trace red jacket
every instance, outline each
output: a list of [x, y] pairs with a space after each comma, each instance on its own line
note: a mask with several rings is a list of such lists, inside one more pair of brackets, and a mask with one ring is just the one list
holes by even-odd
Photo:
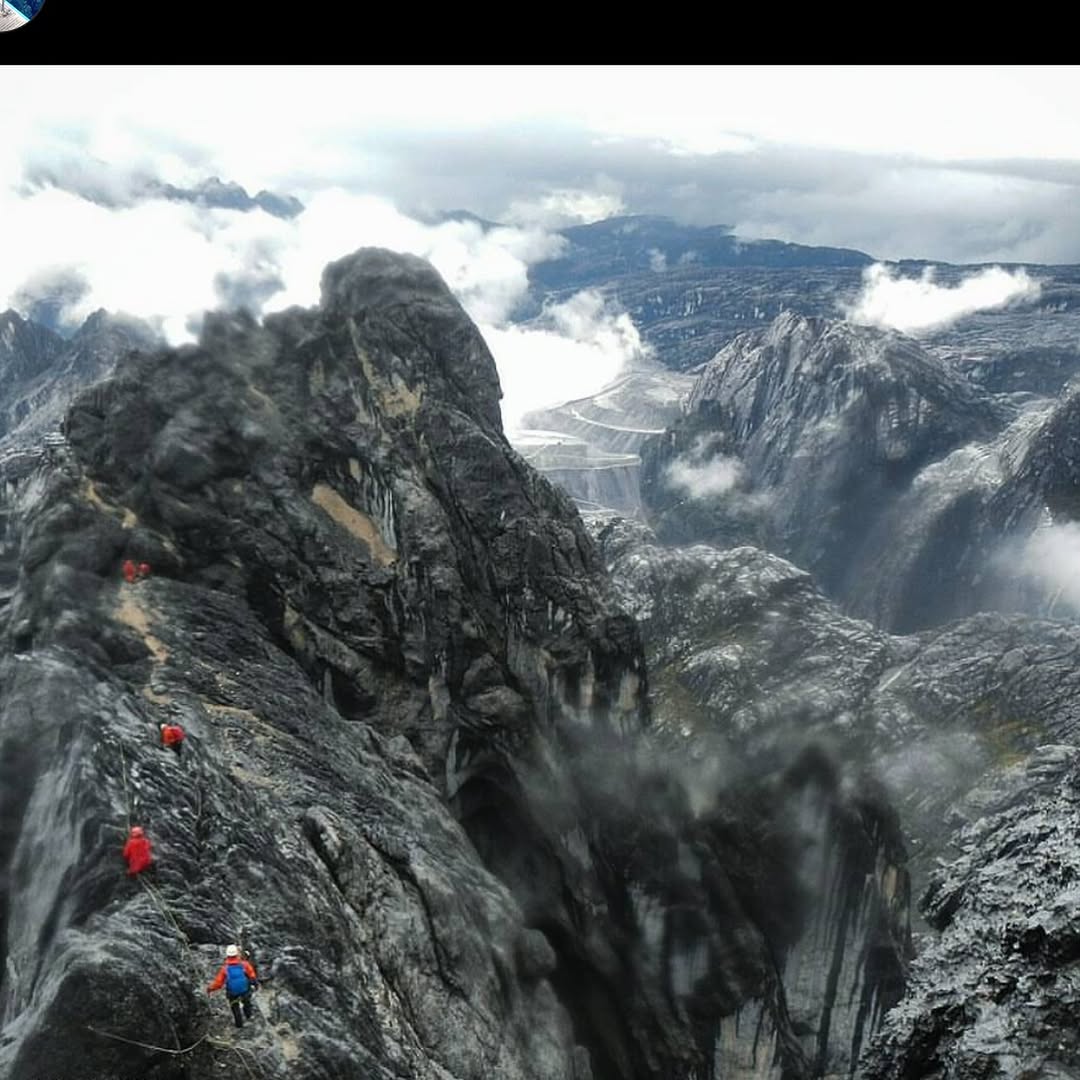
[[227, 975], [226, 967], [230, 965], [242, 964], [246, 975], [252, 983], [257, 982], [257, 976], [254, 968], [248, 961], [238, 957], [229, 957], [222, 966], [212, 982], [208, 987], [208, 992], [214, 992], [222, 987], [225, 983]]
[[144, 836], [129, 837], [122, 850], [122, 854], [128, 863], [128, 876], [136, 875], [150, 866], [152, 861], [150, 840]]
[[137, 567], [133, 560], [129, 559], [123, 562], [122, 567], [123, 576], [126, 582], [131, 583], [135, 581], [137, 574]]
[[163, 743], [166, 747], [182, 742], [185, 737], [185, 733], [182, 727], [178, 725], [168, 724], [161, 730]]

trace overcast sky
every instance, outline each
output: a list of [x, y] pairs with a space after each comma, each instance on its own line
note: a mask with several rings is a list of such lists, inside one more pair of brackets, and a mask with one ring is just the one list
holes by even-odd
[[[588, 299], [549, 317], [530, 343], [507, 320], [525, 287], [528, 264], [559, 250], [555, 227], [622, 213], [664, 213], [691, 224], [729, 224], [741, 235], [857, 248], [882, 259], [917, 258], [958, 262], [1080, 262], [1080, 68], [875, 67], [679, 68], [85, 68], [2, 69], [0, 87], [7, 102], [0, 158], [0, 308], [26, 299], [28, 289], [61, 273], [85, 282], [71, 317], [101, 305], [158, 318], [172, 340], [182, 340], [198, 312], [239, 297], [271, 307], [316, 301], [319, 270], [327, 260], [377, 242], [432, 258], [491, 342], [510, 350], [573, 342], [614, 368], [639, 348], [632, 328]], [[211, 176], [300, 197], [308, 209], [291, 223], [256, 212], [211, 211], [141, 196], [146, 178], [187, 186]], [[495, 231], [424, 223], [434, 211], [462, 208], [509, 227]], [[582, 367], [581, 356], [565, 354], [567, 379]]]

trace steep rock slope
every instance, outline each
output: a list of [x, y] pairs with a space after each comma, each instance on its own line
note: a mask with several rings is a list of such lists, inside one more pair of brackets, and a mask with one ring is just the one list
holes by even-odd
[[[815, 833], [812, 816], [804, 817], [802, 860], [831, 884], [814, 895], [834, 898], [811, 912], [814, 933], [802, 935], [778, 965], [794, 1033], [809, 1055], [825, 1046], [824, 1062], [846, 1076], [884, 1018], [884, 1034], [864, 1060], [873, 1077], [960, 1076], [1023, 1077], [1023, 1062], [1072, 1062], [1059, 1045], [1073, 1046], [1061, 1003], [1073, 1000], [1068, 948], [1049, 944], [1025, 975], [1018, 955], [1008, 961], [1011, 981], [992, 1007], [986, 974], [995, 957], [1015, 950], [1016, 926], [1032, 928], [1026, 949], [1069, 937], [1068, 893], [1073, 867], [1064, 845], [1074, 829], [1071, 788], [1080, 729], [1080, 631], [1073, 624], [986, 613], [910, 637], [890, 637], [842, 614], [816, 590], [809, 575], [777, 557], [751, 548], [661, 547], [642, 524], [600, 517], [592, 521], [621, 604], [639, 618], [649, 663], [655, 724], [671, 739], [687, 741], [725, 782], [784, 768], [797, 773], [808, 757], [836, 776], [830, 826]], [[877, 874], [867, 874], [868, 891], [843, 923], [843, 895], [868, 872], [856, 855], [870, 825], [888, 823], [892, 805], [899, 813], [897, 836], [912, 853], [908, 866], [925, 915], [909, 993], [885, 976], [909, 955], [896, 947], [901, 904], [891, 920], [878, 921], [907, 878], [886, 831], [877, 833]], [[783, 1040], [786, 1020], [765, 1000], [741, 1011], [768, 1020], [725, 1032], [726, 1076], [783, 1076], [769, 1047]], [[855, 795], [863, 831], [841, 825]], [[859, 1015], [868, 992], [892, 1012]], [[1033, 986], [1050, 987], [1032, 1000]]]
[[108, 375], [119, 358], [127, 351], [152, 348], [159, 342], [150, 327], [136, 319], [111, 315], [101, 309], [90, 316], [67, 340], [9, 310], [0, 319], [0, 452], [23, 449], [40, 439], [44, 433], [58, 428], [68, 407], [78, 391]]
[[[426, 265], [375, 253], [328, 268], [321, 312], [289, 312], [264, 331], [244, 320], [210, 322], [200, 347], [124, 361], [116, 378], [77, 400], [67, 421], [70, 458], [36, 499], [28, 489], [19, 583], [8, 615], [1, 753], [12, 782], [5, 786], [3, 1074], [209, 1075], [221, 1062], [283, 1076], [567, 1076], [579, 1069], [567, 1017], [544, 978], [556, 962], [549, 944], [525, 925], [520, 907], [482, 865], [442, 799], [448, 782], [476, 803], [489, 775], [514, 790], [513, 759], [527, 766], [554, 724], [597, 720], [634, 728], [638, 660], [632, 624], [608, 610], [589, 572], [587, 543], [560, 496], [530, 474], [501, 441], [491, 357], [440, 281]], [[244, 936], [268, 978], [254, 1044], [227, 1039], [202, 990], [226, 941]], [[145, 823], [161, 861], [156, 884], [125, 882], [117, 852], [128, 821]], [[192, 731], [192, 752], [182, 766], [161, 756], [156, 723], [171, 716]], [[120, 558], [148, 559], [155, 576], [136, 588], [119, 583]], [[561, 678], [591, 685], [564, 707]], [[555, 603], [568, 613], [557, 629], [548, 622]]]
[[938, 869], [922, 903], [928, 918], [941, 934], [912, 965], [909, 995], [890, 1015], [863, 1062], [867, 1080], [913, 1080], [917, 1077], [951, 1077], [960, 1080], [1018, 1080], [1025, 1077], [1065, 1080], [1078, 1074], [1080, 1058], [1075, 1039], [1075, 1012], [1080, 993], [1076, 962], [1080, 955], [1080, 932], [1076, 920], [1079, 868], [1075, 838], [1080, 822], [1080, 754], [1075, 745], [1049, 745], [973, 793], [961, 808], [967, 822], [958, 833], [956, 859]]
[[[645, 666], [634, 622], [614, 604], [593, 547], [571, 504], [509, 448], [501, 432], [496, 371], [482, 340], [433, 270], [416, 259], [368, 250], [326, 268], [320, 309], [282, 312], [259, 327], [246, 317], [208, 317], [198, 347], [125, 357], [112, 379], [82, 393], [67, 416], [64, 460], [23, 477], [8, 494], [16, 587], [2, 614], [6, 654], [0, 667], [0, 765], [4, 780], [0, 840], [0, 1071], [14, 1079], [85, 1072], [128, 1078], [206, 1077], [225, 1067], [267, 1077], [683, 1078], [716, 1070], [719, 1031], [740, 1004], [776, 984], [774, 956], [797, 940], [813, 895], [789, 856], [791, 802], [690, 783], [643, 735]], [[235, 1035], [203, 990], [229, 940], [241, 939], [264, 974], [259, 1021]], [[160, 858], [156, 881], [126, 881], [118, 851], [128, 823], [145, 825]], [[157, 724], [178, 718], [192, 735], [182, 763], [157, 746]], [[128, 586], [118, 573], [124, 557], [150, 562], [152, 577]], [[822, 785], [807, 775], [780, 778], [792, 792]], [[784, 1058], [806, 1073], [800, 1049]]]
[[[815, 589], [810, 576], [783, 560], [748, 547], [723, 551], [704, 545], [664, 549], [640, 523], [597, 518], [598, 538], [622, 604], [640, 620], [649, 663], [656, 726], [672, 745], [683, 746], [697, 768], [698, 791], [713, 785], [753, 798], [762, 819], [783, 822], [790, 840], [787, 855], [808, 900], [803, 910], [803, 933], [775, 953], [775, 980], [727, 1021], [717, 1041], [717, 1076], [740, 1078], [847, 1077], [886, 1010], [901, 998], [910, 951], [908, 916], [909, 883], [905, 845], [891, 800], [871, 774], [872, 747], [881, 744], [866, 703], [896, 649], [890, 639], [838, 613]], [[758, 804], [762, 789], [769, 791], [767, 815]]]
[[[15, 311], [9, 310], [0, 315], [0, 391], [6, 401], [10, 400], [13, 390], [49, 369], [63, 350], [63, 339], [52, 331], [24, 319]], [[5, 430], [12, 422], [8, 418], [4, 424]]]
[[[933, 497], [920, 500], [919, 532], [903, 550], [904, 563], [880, 567], [895, 549], [894, 529], [911, 519], [911, 507], [900, 503], [927, 469], [968, 444], [988, 442], [1012, 418], [1009, 410], [901, 335], [790, 314], [779, 317], [766, 331], [741, 336], [703, 369], [688, 402], [686, 417], [664, 437], [645, 444], [641, 493], [663, 539], [702, 539], [723, 543], [754, 542], [809, 568], [829, 594], [887, 627], [911, 629], [942, 617], [952, 595], [914, 586], [956, 553], [946, 549], [954, 537], [970, 538], [983, 500], [965, 497], [977, 489], [965, 479], [960, 485], [926, 485]], [[714, 471], [721, 462], [732, 471], [731, 490], [703, 495], [673, 481], [671, 468], [678, 463], [693, 476]], [[875, 590], [887, 572], [902, 601], [891, 608]]]

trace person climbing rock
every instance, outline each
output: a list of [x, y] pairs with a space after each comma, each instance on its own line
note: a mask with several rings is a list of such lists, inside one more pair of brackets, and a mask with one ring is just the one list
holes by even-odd
[[122, 565], [122, 571], [124, 579], [128, 584], [134, 583], [136, 579], [138, 571], [135, 562], [131, 559], [125, 559]]
[[209, 994], [225, 986], [226, 996], [232, 1011], [236, 1028], [242, 1027], [245, 1019], [252, 1019], [251, 993], [257, 986], [257, 975], [252, 965], [240, 956], [238, 945], [232, 944], [226, 948], [226, 960], [214, 979], [207, 988]]
[[165, 747], [172, 749], [176, 754], [178, 758], [182, 758], [182, 753], [183, 743], [186, 736], [183, 729], [179, 724], [163, 723], [160, 724], [162, 743]]
[[150, 576], [151, 570], [150, 564], [147, 562], [140, 562], [137, 567], [137, 578], [141, 580], [142, 579]]
[[133, 826], [122, 850], [122, 856], [127, 861], [128, 867], [127, 872], [129, 876], [136, 876], [151, 866], [153, 862], [151, 845], [143, 830], [140, 826]]

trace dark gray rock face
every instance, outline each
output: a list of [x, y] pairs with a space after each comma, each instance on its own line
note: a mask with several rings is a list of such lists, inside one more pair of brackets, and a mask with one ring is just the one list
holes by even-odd
[[117, 360], [127, 351], [153, 348], [160, 342], [149, 326], [133, 318], [110, 315], [102, 310], [92, 314], [71, 337], [65, 339], [10, 311], [0, 318], [0, 453], [25, 451], [37, 445], [44, 434], [59, 428], [66, 410], [78, 391], [110, 373]]
[[[61, 459], [9, 486], [5, 572], [15, 581], [0, 618], [0, 791], [0, 1073], [15, 1080], [47, 1074], [194, 1079], [247, 1067], [266, 1077], [689, 1079], [722, 1069], [723, 1027], [744, 1003], [771, 1000], [781, 1016], [775, 957], [790, 954], [821, 903], [809, 861], [791, 857], [803, 822], [844, 821], [855, 839], [820, 855], [872, 872], [882, 845], [828, 771], [810, 760], [743, 787], [719, 784], [647, 730], [645, 661], [633, 619], [621, 611], [574, 507], [505, 443], [494, 366], [480, 336], [427, 263], [370, 249], [326, 268], [321, 308], [267, 318], [209, 316], [197, 347], [124, 356], [112, 378], [81, 393], [68, 413]], [[223, 1004], [204, 995], [226, 943], [243, 942], [263, 974], [256, 1022], [233, 1035]], [[146, 826], [160, 863], [153, 880], [126, 880], [118, 848], [131, 822]], [[780, 1025], [779, 1059], [801, 1076], [821, 1051], [790, 1041], [797, 1020]], [[179, 719], [191, 736], [182, 761], [158, 747], [158, 723]], [[848, 927], [895, 925], [851, 898], [842, 905]], [[151, 578], [125, 585], [118, 569], [126, 557], [151, 564]], [[859, 1026], [868, 1027], [885, 994], [865, 996]], [[859, 985], [896, 986], [896, 969]]]
[[939, 932], [912, 966], [909, 994], [890, 1015], [864, 1060], [864, 1076], [877, 1080], [938, 1076], [969, 1080], [1014, 1080], [1021, 1077], [1069, 1078], [1080, 1069], [1074, 1026], [1078, 992], [1075, 967], [1080, 951], [1076, 922], [1078, 860], [1075, 839], [1080, 822], [1080, 753], [1074, 745], [1049, 745], [974, 791], [961, 809], [968, 822], [958, 832], [956, 857], [937, 871], [921, 903], [928, 919]]
[[[766, 331], [738, 338], [704, 368], [689, 399], [685, 421], [644, 449], [643, 500], [656, 517], [662, 538], [756, 542], [807, 567], [830, 593], [860, 612], [862, 595], [890, 545], [889, 529], [877, 529], [922, 470], [968, 442], [988, 439], [1002, 427], [1006, 414], [1002, 407], [903, 336], [846, 324], [784, 315]], [[675, 462], [704, 474], [727, 458], [738, 471], [732, 497], [723, 491], [683, 516], [688, 491], [671, 480]], [[907, 627], [932, 617], [930, 610], [877, 613], [885, 626]], [[898, 583], [910, 597], [911, 580]]]
[[790, 839], [787, 854], [805, 900], [802, 933], [776, 949], [774, 969], [761, 994], [726, 1021], [717, 1040], [717, 1076], [752, 1078], [848, 1076], [887, 1009], [900, 1000], [910, 949], [908, 918], [909, 881], [901, 829], [888, 795], [872, 777], [873, 749], [882, 743], [867, 701], [896, 652], [890, 640], [862, 623], [842, 617], [814, 587], [809, 575], [779, 558], [748, 547], [722, 551], [706, 545], [663, 549], [644, 526], [618, 519], [597, 522], [598, 538], [621, 604], [638, 618], [649, 660], [655, 726], [695, 764], [700, 791], [712, 784], [752, 802], [761, 816]]
[[[794, 1039], [808, 1062], [826, 1062], [822, 1071], [791, 1075], [848, 1075], [861, 1058], [874, 1077], [982, 1075], [960, 1060], [980, 1061], [988, 1076], [1023, 1076], [1023, 1061], [1064, 1061], [1057, 1043], [1072, 1047], [1066, 1005], [1074, 999], [1065, 961], [1049, 961], [1005, 999], [984, 1031], [985, 994], [976, 988], [1003, 948], [994, 929], [1034, 917], [1045, 906], [1067, 928], [1070, 863], [1061, 848], [1074, 833], [1073, 808], [1058, 787], [1072, 771], [1080, 722], [1080, 631], [1075, 624], [987, 613], [908, 637], [892, 637], [843, 615], [816, 589], [809, 575], [778, 557], [751, 548], [661, 547], [643, 524], [598, 516], [592, 523], [621, 605], [639, 619], [648, 661], [654, 725], [671, 743], [680, 744], [717, 787], [735, 786], [740, 777], [799, 772], [808, 759], [838, 777], [829, 826], [815, 832], [813, 815], [800, 816], [806, 847], [794, 846], [793, 861], [829, 884], [814, 895], [835, 897], [865, 881], [862, 905], [841, 935], [840, 904], [808, 909], [814, 928], [779, 954], [778, 972], [790, 1023], [769, 997], [744, 1005], [717, 1045], [728, 1076], [783, 1076], [772, 1048]], [[907, 874], [916, 896], [926, 892], [911, 990], [903, 995], [902, 978], [912, 954], [905, 946]], [[866, 877], [858, 852], [871, 836], [876, 872]], [[1037, 1010], [1024, 995], [1047, 980]], [[1023, 1029], [1022, 1054], [1007, 1049], [1012, 1033]], [[858, 1015], [869, 994], [882, 1010]], [[869, 1050], [870, 1036], [884, 1020], [882, 1041]], [[860, 808], [859, 827], [846, 826], [854, 804]], [[987, 925], [993, 930], [986, 942], [974, 943]], [[893, 844], [900, 840], [911, 856], [905, 860]]]
[[0, 390], [5, 400], [9, 398], [13, 389], [26, 381], [32, 380], [50, 367], [63, 350], [63, 339], [53, 332], [32, 322], [26, 321], [14, 311], [10, 310], [0, 315]]
[[[199, 348], [126, 358], [115, 378], [77, 400], [66, 423], [70, 458], [24, 519], [20, 581], [6, 622], [13, 666], [4, 705], [5, 749], [24, 777], [13, 794], [4, 852], [8, 971], [3, 1008], [15, 1034], [4, 1051], [7, 1076], [72, 1073], [76, 1053], [102, 1073], [175, 1075], [188, 1059], [138, 1052], [84, 1026], [159, 1046], [183, 1048], [207, 1031], [208, 957], [245, 931], [272, 976], [258, 1048], [276, 1075], [574, 1076], [575, 1041], [547, 980], [552, 956], [444, 805], [451, 794], [477, 844], [503, 854], [488, 834], [518, 821], [484, 811], [493, 805], [526, 817], [528, 784], [571, 782], [545, 772], [541, 750], [561, 727], [635, 730], [642, 669], [632, 622], [609, 609], [593, 574], [588, 542], [564, 499], [523, 465], [500, 437], [497, 378], [482, 341], [427, 264], [375, 252], [327, 268], [321, 312], [287, 312], [262, 331], [245, 318], [209, 320]], [[145, 822], [162, 860], [156, 894], [125, 886], [117, 851], [127, 818]], [[193, 731], [192, 776], [157, 749], [156, 722], [173, 715]], [[45, 857], [51, 813], [65, 845], [51, 885], [28, 870]], [[134, 590], [117, 577], [123, 556], [149, 560], [156, 576]], [[136, 934], [149, 924], [158, 948], [141, 952]], [[134, 1024], [123, 1001], [151, 1001]], [[88, 787], [63, 781], [67, 769], [94, 778]], [[50, 691], [47, 669], [69, 689]]]

